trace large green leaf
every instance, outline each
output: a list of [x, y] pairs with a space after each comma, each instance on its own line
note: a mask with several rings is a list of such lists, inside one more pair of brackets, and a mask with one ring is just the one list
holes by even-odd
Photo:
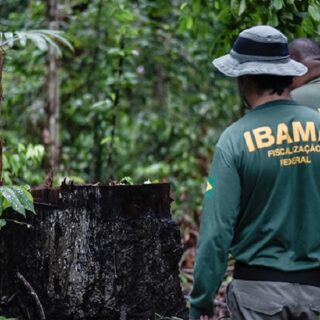
[[42, 51], [46, 51], [48, 48], [48, 44], [54, 47], [59, 55], [61, 55], [61, 51], [59, 45], [60, 44], [68, 48], [73, 51], [73, 47], [69, 41], [63, 36], [61, 31], [40, 29], [40, 30], [21, 31], [0, 33], [0, 47], [4, 48], [5, 46], [12, 47], [18, 41], [22, 47], [25, 47], [28, 39], [37, 47]]
[[308, 12], [313, 19], [314, 20], [318, 22], [320, 21], [320, 11], [319, 7], [315, 4], [310, 4], [308, 8]]
[[35, 213], [34, 207], [32, 199], [32, 195], [26, 190], [22, 187], [16, 186], [1, 186], [0, 188], [0, 192], [5, 199], [3, 203], [3, 208], [11, 207], [16, 211], [21, 214], [25, 216], [25, 210], [28, 210], [34, 213]]
[[33, 213], [35, 213], [32, 194], [25, 189], [25, 188], [18, 186], [8, 186], [15, 194], [25, 209], [32, 212]]
[[272, 2], [272, 6], [277, 10], [278, 10], [282, 9], [283, 5], [283, 0], [273, 0]]
[[239, 8], [239, 16], [243, 14], [245, 12], [246, 8], [246, 0], [241, 0]]
[[[13, 190], [8, 186], [1, 186], [0, 188], [0, 192], [14, 210], [21, 214], [25, 216], [25, 209], [24, 207], [17, 196], [14, 190]], [[4, 205], [4, 207], [8, 207], [10, 206]]]

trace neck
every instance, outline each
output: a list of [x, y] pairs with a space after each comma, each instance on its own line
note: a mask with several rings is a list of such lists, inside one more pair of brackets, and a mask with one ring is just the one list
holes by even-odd
[[285, 89], [285, 90], [281, 95], [275, 94], [269, 93], [271, 92], [266, 92], [262, 94], [256, 94], [252, 95], [248, 101], [253, 109], [260, 105], [270, 102], [280, 100], [289, 100], [293, 99], [291, 98], [289, 89]]

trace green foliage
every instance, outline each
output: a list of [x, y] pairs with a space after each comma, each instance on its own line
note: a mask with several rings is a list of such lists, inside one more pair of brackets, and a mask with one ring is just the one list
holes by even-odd
[[133, 185], [134, 183], [132, 178], [130, 177], [126, 177], [122, 178], [119, 182], [120, 184], [124, 184]]
[[[174, 210], [177, 218], [199, 211], [207, 174], [218, 137], [224, 128], [239, 117], [241, 113], [234, 81], [221, 76], [211, 66], [212, 59], [229, 51], [232, 44], [239, 31], [256, 24], [269, 24], [277, 27], [291, 39], [298, 36], [313, 36], [318, 33], [319, 1], [279, 0], [265, 1], [244, 0], [214, 1], [188, 0], [171, 1], [85, 0], [73, 0], [60, 3], [61, 29], [74, 46], [74, 52], [67, 50], [60, 62], [59, 77], [61, 81], [61, 156], [59, 174], [88, 182], [95, 181], [107, 182], [109, 177], [116, 180], [130, 176], [135, 183], [151, 180], [168, 181], [172, 183]], [[45, 82], [45, 59], [43, 41], [37, 38], [35, 47], [27, 45], [21, 50], [17, 47], [27, 38], [20, 35], [6, 59], [3, 79], [5, 100], [1, 108], [0, 124], [6, 136], [5, 152], [6, 160], [5, 176], [6, 182], [35, 184], [41, 181], [43, 174], [38, 168], [41, 158], [26, 159], [26, 151], [18, 151], [18, 144], [36, 146], [42, 145], [43, 112], [46, 98], [43, 89]], [[47, 27], [45, 21], [46, 9], [44, 1], [34, 0], [28, 4], [1, 4], [1, 31], [7, 44], [17, 35], [8, 36], [12, 30], [42, 30]], [[48, 35], [40, 32], [39, 36], [45, 40]]]
[[[8, 318], [1, 316], [0, 315], [0, 320], [16, 320], [16, 318]], [[1, 224], [1, 219], [0, 222]]]
[[3, 157], [3, 170], [2, 174], [4, 185], [18, 184], [22, 184], [27, 183], [31, 185], [35, 185], [40, 183], [43, 179], [43, 174], [39, 170], [44, 154], [44, 149], [43, 145], [37, 145], [29, 144], [26, 146], [20, 143], [14, 144], [12, 141], [9, 146], [5, 145]]
[[[239, 31], [258, 24], [267, 24], [275, 27], [282, 31], [291, 39], [300, 36], [309, 36], [313, 37], [317, 33], [320, 16], [320, 2], [317, 0], [310, 0], [304, 1], [294, 0], [286, 1], [282, 0], [262, 1], [258, 2], [253, 0], [231, 0], [227, 1], [221, 0], [209, 2], [202, 2], [198, 0], [191, 0], [183, 2], [180, 8], [181, 14], [179, 25], [180, 32], [184, 32], [190, 29], [195, 33], [205, 35], [209, 31], [212, 35], [212, 43], [215, 53], [219, 55], [228, 51]], [[189, 29], [186, 22], [191, 18], [194, 22], [192, 28]], [[195, 5], [200, 8], [194, 10]]]
[[25, 216], [25, 210], [28, 210], [34, 213], [36, 213], [35, 212], [32, 200], [33, 199], [31, 194], [25, 188], [18, 186], [1, 186], [0, 189], [0, 196], [1, 194], [3, 198], [2, 201], [2, 208], [5, 209], [11, 207], [16, 211], [24, 216]]
[[27, 210], [35, 214], [33, 203], [33, 198], [30, 192], [26, 188], [19, 186], [0, 186], [0, 229], [6, 225], [7, 219], [1, 218], [4, 210], [10, 207], [18, 213], [25, 216]]
[[39, 50], [44, 51], [48, 51], [48, 44], [54, 47], [60, 56], [62, 54], [59, 44], [63, 45], [67, 47], [73, 52], [73, 48], [71, 44], [66, 38], [62, 36], [62, 32], [53, 30], [30, 30], [28, 31], [1, 32], [0, 33], [0, 48], [4, 49], [11, 48], [18, 43], [21, 47], [25, 47], [28, 40], [32, 42]]

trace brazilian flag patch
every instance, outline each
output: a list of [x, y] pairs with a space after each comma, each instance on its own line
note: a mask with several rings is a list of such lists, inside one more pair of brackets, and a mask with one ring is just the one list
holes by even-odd
[[213, 196], [214, 190], [214, 181], [213, 177], [209, 177], [209, 179], [208, 179], [205, 193], [205, 197], [208, 197], [209, 198]]

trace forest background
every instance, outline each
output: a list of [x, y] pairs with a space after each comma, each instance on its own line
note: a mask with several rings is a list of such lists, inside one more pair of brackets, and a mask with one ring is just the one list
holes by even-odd
[[[5, 184], [20, 184], [36, 185], [42, 182], [47, 172], [54, 168], [56, 185], [66, 176], [78, 183], [94, 183], [125, 179], [127, 183], [170, 182], [172, 186], [173, 216], [181, 225], [186, 250], [182, 262], [185, 269], [192, 268], [202, 197], [206, 184], [206, 178], [218, 137], [223, 129], [242, 115], [244, 111], [237, 97], [237, 90], [234, 80], [225, 78], [213, 69], [211, 62], [213, 58], [228, 52], [238, 33], [245, 28], [258, 24], [268, 24], [276, 27], [287, 35], [289, 39], [306, 36], [317, 40], [320, 20], [320, 5], [318, 0], [248, 0], [212, 1], [190, 0], [137, 0], [0, 0], [0, 46], [4, 49], [3, 88], [4, 100], [0, 107], [0, 129], [4, 141], [3, 178]], [[11, 32], [45, 29], [60, 30], [72, 45], [73, 50], [60, 43], [61, 53], [37, 37], [33, 42], [18, 41], [10, 46]]]

